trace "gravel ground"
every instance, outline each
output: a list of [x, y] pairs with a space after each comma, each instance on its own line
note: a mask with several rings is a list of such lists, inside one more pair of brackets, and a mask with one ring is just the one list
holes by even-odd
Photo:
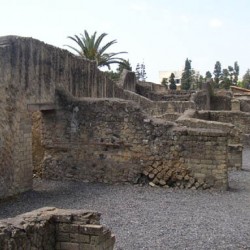
[[34, 185], [34, 190], [24, 193], [14, 200], [6, 201], [0, 204], [0, 218], [10, 217], [45, 206], [54, 206], [60, 208], [67, 208], [96, 210], [102, 213], [102, 223], [109, 227], [116, 235], [116, 250], [159, 249], [217, 249], [250, 249], [250, 148], [244, 151], [243, 170], [231, 172], [229, 178], [230, 190], [225, 192], [211, 191], [180, 190], [133, 186], [129, 185], [112, 185], [54, 181], [48, 181], [36, 179]]

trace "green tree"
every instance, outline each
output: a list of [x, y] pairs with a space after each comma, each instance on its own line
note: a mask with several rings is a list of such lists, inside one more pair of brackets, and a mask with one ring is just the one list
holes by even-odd
[[132, 71], [132, 67], [129, 61], [130, 60], [124, 60], [122, 64], [119, 64], [117, 69], [116, 69], [119, 74], [121, 74], [124, 69], [129, 70], [127, 71]]
[[234, 68], [232, 66], [228, 66], [228, 72], [230, 80], [230, 85], [234, 84], [233, 83], [234, 72]]
[[234, 64], [234, 78], [233, 83], [236, 84], [237, 84], [238, 80], [239, 72], [240, 69], [237, 60]]
[[124, 59], [116, 56], [120, 54], [126, 53], [128, 52], [115, 52], [117, 53], [109, 52], [111, 53], [105, 52], [114, 44], [118, 42], [115, 40], [113, 40], [109, 42], [102, 46], [101, 45], [102, 42], [104, 38], [104, 37], [108, 35], [106, 33], [102, 33], [101, 35], [97, 37], [97, 32], [94, 32], [94, 34], [90, 36], [86, 30], [85, 29], [84, 34], [80, 34], [80, 36], [74, 35], [76, 36], [68, 36], [68, 38], [74, 41], [79, 47], [80, 48], [76, 48], [72, 46], [68, 45], [65, 45], [75, 51], [78, 55], [84, 58], [95, 61], [97, 66], [100, 67], [107, 66], [109, 70], [110, 69], [110, 65], [113, 64], [122, 64], [124, 63]]
[[248, 69], [245, 74], [244, 74], [242, 82], [243, 84], [242, 88], [243, 87], [249, 89], [250, 89], [250, 69]]
[[221, 63], [218, 61], [217, 61], [214, 68], [214, 73], [213, 71], [214, 77], [215, 87], [218, 88], [219, 88], [219, 83], [221, 79], [222, 74]]
[[162, 85], [165, 86], [166, 89], [168, 89], [167, 78], [163, 78], [161, 82]]
[[205, 79], [208, 80], [210, 80], [212, 77], [212, 75], [210, 71], [207, 71], [205, 75]]
[[197, 89], [202, 89], [202, 85], [204, 82], [204, 77], [202, 75], [198, 75], [200, 76], [196, 78], [196, 83]]
[[111, 79], [114, 81], [118, 81], [119, 80], [122, 73], [124, 69], [129, 70], [127, 71], [132, 71], [132, 68], [130, 64], [129, 60], [124, 60], [124, 63], [123, 64], [119, 64], [116, 70], [116, 71], [111, 70], [109, 71], [105, 71], [106, 73], [109, 77]]
[[170, 82], [169, 88], [172, 90], [176, 90], [177, 86], [176, 85], [175, 77], [174, 73], [171, 73], [169, 82]]
[[184, 90], [189, 90], [192, 84], [193, 80], [193, 73], [194, 73], [192, 69], [191, 68], [191, 60], [190, 60], [187, 58], [185, 62], [185, 66], [184, 71], [182, 74], [181, 83], [181, 88]]
[[232, 84], [231, 76], [230, 75], [230, 71], [227, 69], [223, 69], [222, 74], [221, 82], [220, 84], [222, 88], [229, 89]]

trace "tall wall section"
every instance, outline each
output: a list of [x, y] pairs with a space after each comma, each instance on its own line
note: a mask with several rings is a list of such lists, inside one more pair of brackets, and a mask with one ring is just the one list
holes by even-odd
[[81, 59], [66, 51], [46, 44], [35, 39], [12, 36], [0, 37], [0, 113], [1, 111], [0, 124], [0, 199], [31, 188], [32, 186], [32, 155], [31, 114], [27, 110], [27, 104], [33, 103], [54, 103], [55, 88], [59, 86], [65, 89], [74, 96], [81, 97], [112, 97], [118, 94], [122, 96], [123, 90], [118, 88], [105, 74], [97, 69], [95, 63]]

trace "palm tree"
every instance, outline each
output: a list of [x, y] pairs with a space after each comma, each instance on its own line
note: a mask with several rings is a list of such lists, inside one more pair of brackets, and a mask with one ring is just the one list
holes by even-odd
[[80, 37], [76, 35], [74, 37], [70, 36], [68, 36], [68, 38], [74, 41], [80, 48], [78, 49], [72, 46], [68, 45], [65, 45], [68, 47], [74, 50], [80, 56], [87, 59], [96, 61], [97, 66], [101, 67], [103, 66], [107, 66], [109, 70], [110, 69], [110, 65], [113, 64], [124, 64], [125, 60], [123, 58], [115, 57], [119, 54], [127, 53], [128, 52], [107, 53], [106, 51], [109, 47], [118, 42], [115, 40], [113, 40], [101, 47], [101, 43], [103, 39], [107, 34], [106, 33], [102, 33], [99, 37], [96, 37], [96, 32], [94, 32], [94, 34], [90, 36], [86, 30], [85, 29], [84, 34], [80, 34]]

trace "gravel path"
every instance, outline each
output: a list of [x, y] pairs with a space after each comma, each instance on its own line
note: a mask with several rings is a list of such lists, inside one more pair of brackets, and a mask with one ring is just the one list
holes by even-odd
[[36, 179], [34, 185], [34, 190], [20, 195], [17, 199], [0, 203], [0, 218], [10, 217], [45, 206], [54, 206], [60, 208], [67, 208], [96, 210], [102, 213], [102, 223], [108, 226], [116, 235], [116, 250], [158, 249], [176, 249], [217, 249], [235, 250], [240, 249], [250, 249], [250, 148], [244, 152], [243, 170], [230, 172], [230, 190], [225, 192], [209, 191], [180, 190], [133, 186], [129, 185], [110, 185], [70, 182], [47, 181]]

